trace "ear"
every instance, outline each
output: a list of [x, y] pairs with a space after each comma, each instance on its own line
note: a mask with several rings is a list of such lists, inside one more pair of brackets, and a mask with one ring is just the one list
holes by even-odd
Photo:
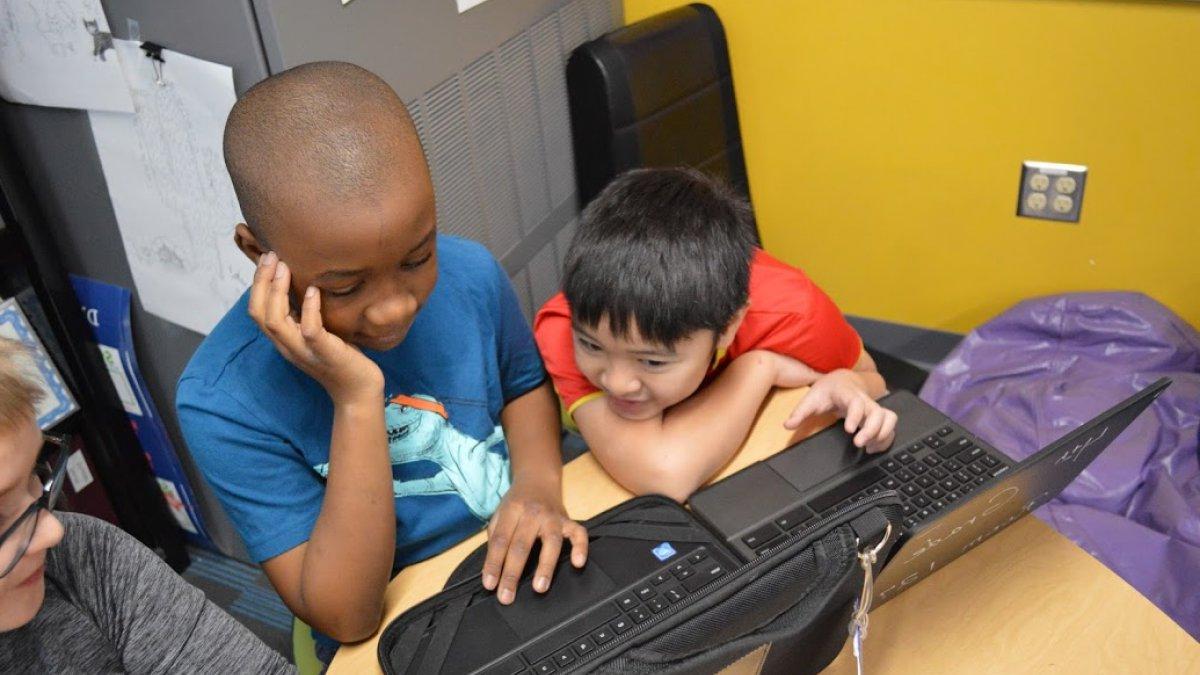
[[727, 349], [732, 342], [745, 317], [749, 307], [748, 301], [735, 314], [727, 326], [718, 337], [716, 348], [720, 350]]
[[238, 223], [235, 228], [234, 240], [236, 245], [253, 264], [257, 265], [260, 257], [271, 249], [266, 243], [257, 238], [255, 235], [245, 223]]

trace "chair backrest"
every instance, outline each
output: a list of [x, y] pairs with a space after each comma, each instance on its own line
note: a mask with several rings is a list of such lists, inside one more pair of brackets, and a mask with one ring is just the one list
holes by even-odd
[[702, 4], [691, 4], [620, 28], [576, 48], [567, 62], [567, 78], [579, 204], [584, 207], [617, 175], [629, 169], [646, 166], [691, 166], [723, 180], [748, 197], [749, 193], [726, 40], [720, 20], [712, 8]]

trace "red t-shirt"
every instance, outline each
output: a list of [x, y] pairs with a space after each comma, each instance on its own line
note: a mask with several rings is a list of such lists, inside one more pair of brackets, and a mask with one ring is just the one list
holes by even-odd
[[[760, 249], [756, 249], [751, 264], [748, 311], [729, 348], [715, 360], [710, 370], [710, 379], [732, 360], [751, 350], [764, 349], [794, 358], [820, 372], [853, 367], [863, 349], [860, 338], [830, 298], [800, 270], [779, 261]], [[565, 413], [563, 421], [570, 421], [570, 415], [581, 401], [600, 391], [578, 370], [575, 362], [569, 305], [560, 291], [539, 310], [534, 322], [535, 338]]]

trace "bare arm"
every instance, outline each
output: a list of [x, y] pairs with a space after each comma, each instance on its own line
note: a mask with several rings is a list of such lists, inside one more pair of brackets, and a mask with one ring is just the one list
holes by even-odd
[[738, 357], [710, 384], [686, 400], [669, 409], [659, 418], [635, 421], [624, 419], [610, 409], [603, 397], [585, 403], [575, 411], [574, 418], [594, 455], [616, 481], [635, 494], [659, 493], [682, 502], [730, 460], [747, 435], [758, 409], [773, 386], [801, 386], [814, 380], [819, 374], [790, 359], [792, 366], [784, 374], [780, 356], [764, 351], [752, 351]]
[[383, 412], [382, 384], [376, 394], [359, 401], [335, 403], [330, 449], [330, 469], [321, 510], [309, 541], [263, 563], [263, 570], [290, 610], [308, 624], [342, 642], [352, 642], [367, 638], [378, 627], [383, 607], [383, 599], [395, 552], [395, 510]]
[[291, 311], [288, 295], [291, 274], [284, 263], [267, 253], [256, 272], [249, 301], [249, 313], [285, 358], [319, 382], [330, 396], [334, 408], [330, 447], [330, 469], [320, 513], [308, 541], [263, 563], [265, 574], [291, 611], [310, 625], [344, 643], [367, 638], [378, 626], [382, 612], [382, 602], [395, 551], [395, 514], [384, 416], [383, 377], [378, 367], [360, 352], [323, 328], [317, 289], [307, 289], [299, 317]]

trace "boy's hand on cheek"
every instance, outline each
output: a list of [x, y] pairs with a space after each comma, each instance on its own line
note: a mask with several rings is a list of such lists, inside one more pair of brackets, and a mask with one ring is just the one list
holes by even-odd
[[383, 378], [378, 366], [356, 348], [324, 329], [321, 316], [319, 291], [314, 287], [307, 288], [299, 315], [291, 309], [289, 295], [291, 276], [287, 266], [272, 253], [262, 255], [255, 274], [249, 300], [249, 314], [273, 343], [283, 357], [322, 385], [336, 404], [382, 397]]
[[897, 415], [892, 411], [882, 407], [868, 393], [865, 385], [860, 377], [851, 370], [842, 369], [830, 372], [820, 377], [784, 423], [785, 428], [796, 429], [809, 416], [836, 411], [844, 420], [844, 427], [847, 433], [854, 434], [854, 445], [871, 453], [885, 451], [894, 440]]
[[500, 603], [506, 605], [513, 602], [518, 583], [535, 542], [541, 540], [541, 548], [533, 583], [534, 590], [543, 594], [550, 586], [564, 541], [568, 540], [571, 547], [571, 562], [577, 568], [582, 568], [587, 559], [588, 537], [584, 527], [567, 516], [557, 489], [517, 482], [509, 490], [489, 523], [488, 553], [483, 567], [482, 584], [489, 590], [495, 589]]

